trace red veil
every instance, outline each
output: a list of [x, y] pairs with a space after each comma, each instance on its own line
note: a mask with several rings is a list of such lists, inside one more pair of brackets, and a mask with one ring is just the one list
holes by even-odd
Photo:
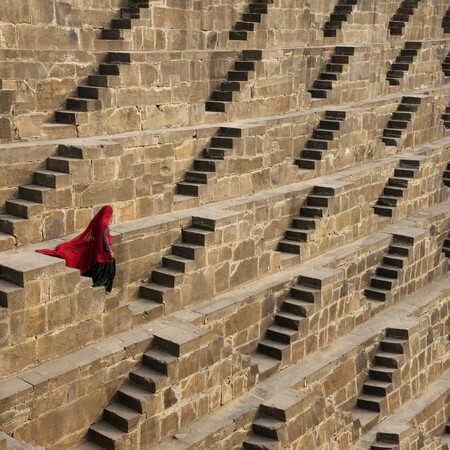
[[[104, 263], [111, 262], [113, 258], [103, 248], [103, 237], [105, 230], [109, 225], [109, 221], [114, 211], [110, 205], [104, 205], [93, 218], [85, 230], [80, 235], [69, 241], [58, 245], [55, 250], [45, 249], [36, 250], [37, 252], [58, 257], [64, 259], [68, 267], [79, 269], [81, 273], [86, 272], [98, 262]], [[110, 248], [112, 248], [112, 241], [110, 233], [107, 233], [107, 237]]]

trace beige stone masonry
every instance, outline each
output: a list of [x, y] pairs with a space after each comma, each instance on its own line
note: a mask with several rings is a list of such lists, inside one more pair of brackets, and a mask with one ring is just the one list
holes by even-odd
[[[360, 450], [370, 448], [377, 436], [391, 434], [397, 434], [400, 438], [400, 449], [407, 449], [416, 448], [418, 438], [426, 442], [430, 445], [435, 440], [436, 448], [443, 448], [440, 445], [442, 435], [442, 444], [445, 444], [443, 433], [450, 413], [447, 399], [450, 383], [448, 370], [433, 383], [429, 387], [424, 393], [417, 398], [413, 398], [400, 408], [396, 413], [381, 424], [377, 425], [374, 429], [365, 436], [356, 444], [355, 449]], [[419, 447], [422, 448], [434, 448], [432, 447]]]
[[92, 282], [89, 278], [81, 277], [79, 271], [65, 267], [64, 261], [29, 251], [25, 260], [19, 255], [9, 255], [0, 262], [1, 272], [1, 331], [2, 363], [0, 367], [0, 377], [4, 378], [27, 368], [62, 355], [67, 354], [92, 343], [101, 338], [130, 328], [130, 311], [119, 304], [119, 300], [111, 296], [105, 299], [104, 288], [92, 288]]
[[[420, 297], [418, 298], [421, 298], [423, 301], [423, 297], [418, 296]], [[75, 361], [80, 359], [81, 358], [77, 358], [76, 360], [75, 358]], [[203, 320], [202, 323], [204, 323]], [[358, 352], [359, 354], [359, 351]], [[327, 371], [328, 373], [328, 370]]]
[[[303, 391], [304, 387], [318, 389], [319, 394], [330, 400], [336, 409], [357, 394], [357, 386], [351, 371], [355, 370], [359, 373], [363, 367], [368, 367], [371, 352], [375, 351], [378, 339], [382, 336], [377, 331], [381, 328], [370, 321], [360, 328], [340, 339], [335, 351], [335, 366], [331, 367], [325, 363], [325, 353], [334, 351], [334, 344], [322, 351], [320, 359], [314, 353], [295, 366], [289, 368], [277, 377], [264, 382], [253, 391], [244, 395], [245, 401], [240, 402], [233, 409], [225, 407], [218, 413], [185, 431], [177, 434], [176, 439], [169, 439], [151, 448], [158, 449], [182, 449], [195, 444], [198, 448], [207, 449], [213, 443], [221, 445], [225, 448], [229, 448], [232, 442], [242, 438], [242, 427], [248, 423], [250, 412], [261, 403], [260, 394], [266, 398], [271, 397], [274, 391], [287, 386], [285, 381], [290, 380], [289, 385]], [[415, 309], [420, 303], [432, 305], [433, 301], [426, 300], [423, 294], [412, 295], [408, 300], [397, 305], [391, 310], [385, 312], [388, 316], [382, 315], [371, 320], [380, 321], [387, 325], [386, 317], [392, 318], [399, 314], [406, 315], [410, 309], [409, 302], [412, 301]], [[363, 341], [354, 338], [363, 330], [367, 333], [376, 333], [376, 338]], [[350, 346], [362, 346], [354, 349], [354, 360], [343, 348], [343, 342]], [[448, 291], [448, 286], [444, 288], [445, 281], [442, 285], [442, 295]], [[312, 373], [300, 381], [304, 371]], [[434, 290], [428, 298], [438, 295], [438, 291]], [[437, 368], [442, 363], [442, 357], [439, 361], [435, 361]], [[362, 383], [365, 377], [362, 372], [359, 383]], [[393, 321], [392, 326], [398, 326], [398, 321]], [[365, 352], [361, 353], [361, 348], [365, 348]], [[249, 431], [249, 425], [244, 427]], [[437, 282], [435, 288], [441, 283]], [[335, 395], [339, 390], [339, 396]]]
[[[121, 210], [118, 217], [128, 220], [150, 211], [161, 213], [177, 206], [170, 201], [173, 190], [169, 183], [174, 183], [182, 176], [192, 160], [208, 143], [209, 127], [182, 131], [162, 132], [134, 137], [116, 136], [115, 140], [125, 147], [123, 156], [118, 155], [106, 162], [95, 162], [99, 170], [91, 169], [92, 181], [99, 182], [91, 187], [92, 192], [105, 184], [102, 177], [106, 170], [114, 169], [119, 177], [130, 173], [124, 166], [133, 158], [135, 165], [136, 203], [124, 202], [110, 195], [102, 201], [107, 202], [118, 201], [117, 205]], [[290, 116], [277, 120], [266, 118], [266, 132], [260, 135], [261, 124], [246, 123], [246, 128], [255, 132], [256, 136], [244, 134], [236, 159], [226, 161], [219, 170], [216, 191], [221, 193], [217, 199], [237, 195], [247, 194], [268, 186], [274, 187], [289, 180], [293, 170], [284, 165], [285, 158], [290, 155], [294, 158], [298, 156], [311, 131], [300, 123], [306, 120], [317, 120], [315, 115], [299, 114], [291, 124], [294, 117]], [[327, 152], [325, 166], [319, 170], [326, 172], [386, 155], [385, 145], [375, 140], [375, 146], [366, 147], [367, 140], [380, 136], [389, 116], [385, 115], [385, 123], [380, 119], [385, 108], [374, 104], [362, 117], [352, 113], [347, 126], [354, 126], [353, 131], [333, 141], [333, 145], [339, 145]], [[55, 152], [55, 143], [49, 142], [41, 144], [20, 144], [12, 147], [4, 146], [1, 152], [5, 155], [4, 184], [0, 194], [7, 200], [16, 195], [18, 185], [31, 182], [33, 169], [42, 167], [42, 161]], [[413, 145], [432, 137], [438, 137], [443, 130], [438, 110], [434, 116], [434, 127], [430, 128], [429, 110], [427, 106], [423, 111], [424, 123], [419, 119], [413, 124], [416, 128], [408, 142]], [[60, 212], [55, 212], [44, 225], [48, 230], [45, 235], [60, 236], [70, 231], [64, 223], [74, 216], [72, 212], [63, 217]], [[150, 197], [141, 197], [149, 171], [153, 174], [154, 181], [169, 184], [161, 192], [154, 184]], [[34, 231], [26, 233], [37, 240], [41, 222], [34, 217], [31, 225]], [[72, 193], [79, 208], [90, 191], [83, 194]], [[81, 229], [86, 222], [86, 213], [79, 210], [79, 223], [75, 229]], [[16, 163], [15, 155], [18, 150], [29, 163]], [[243, 174], [241, 169], [254, 167], [254, 172]], [[104, 141], [93, 140], [91, 145], [104, 145]], [[371, 124], [376, 129], [366, 129], [366, 124]], [[445, 103], [441, 100], [438, 108], [444, 108]], [[374, 107], [379, 119], [374, 121]], [[77, 190], [83, 189], [81, 178]], [[174, 173], [169, 167], [180, 167]], [[16, 227], [25, 227], [19, 222]], [[73, 141], [75, 145], [81, 144]]]
[[43, 450], [42, 447], [35, 446], [27, 443], [21, 440], [15, 439], [9, 436], [4, 433], [0, 433], [0, 449], [3, 450]]
[[[172, 434], [181, 426], [185, 426], [225, 404], [249, 388], [251, 381], [249, 359], [232, 353], [231, 348], [220, 338], [216, 337], [209, 331], [199, 329], [182, 321], [170, 320], [158, 331], [158, 323], [155, 323], [154, 348], [163, 350], [177, 356], [176, 362], [169, 367], [167, 387], [152, 394], [142, 389], [139, 397], [130, 390], [130, 384], [125, 383], [119, 391], [128, 389], [128, 394], [139, 399], [142, 408], [140, 421], [119, 439], [116, 444], [125, 449], [146, 448]], [[103, 421], [90, 428], [106, 436], [107, 423]]]

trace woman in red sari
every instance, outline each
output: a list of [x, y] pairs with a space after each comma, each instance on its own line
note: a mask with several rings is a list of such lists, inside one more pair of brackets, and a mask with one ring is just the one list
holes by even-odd
[[113, 212], [112, 206], [107, 205], [102, 207], [90, 222], [86, 229], [79, 235], [70, 241], [58, 245], [55, 250], [45, 249], [37, 250], [37, 252], [58, 257], [64, 259], [68, 267], [79, 269], [82, 275], [93, 278], [93, 286], [104, 286], [107, 292], [111, 291], [113, 282], [115, 275], [115, 262], [114, 253], [112, 249], [112, 239], [110, 234], [109, 225]]

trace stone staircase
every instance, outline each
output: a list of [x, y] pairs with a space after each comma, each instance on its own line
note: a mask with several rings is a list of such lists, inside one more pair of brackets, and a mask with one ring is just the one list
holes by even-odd
[[[163, 324], [155, 333], [151, 347], [144, 352], [142, 359], [129, 373], [128, 378], [116, 392], [114, 401], [103, 410], [103, 419], [89, 427], [88, 439], [104, 449], [123, 449], [146, 448], [158, 435], [159, 439], [166, 437], [171, 427], [162, 428], [155, 434], [154, 419], [150, 420], [155, 413], [170, 416], [170, 408], [178, 402], [186, 401], [183, 397], [195, 396], [194, 391], [187, 393], [179, 390], [178, 386], [190, 377], [194, 363], [197, 371], [206, 371], [209, 366], [217, 365], [221, 360], [223, 345], [221, 340], [222, 350], [213, 339], [210, 332], [182, 322], [177, 323]], [[217, 352], [205, 357], [214, 344]], [[199, 412], [196, 418], [200, 418], [203, 413]], [[203, 395], [200, 390], [196, 395]]]
[[[149, 200], [156, 197], [162, 188], [161, 183], [154, 183], [151, 174], [139, 172], [139, 164], [135, 164], [132, 158], [125, 154], [121, 144], [112, 140], [96, 141], [87, 139], [82, 141], [67, 140], [56, 147], [54, 154], [46, 159], [40, 167], [31, 174], [31, 182], [18, 187], [18, 197], [5, 201], [5, 213], [0, 214], [0, 232], [13, 237], [16, 247], [62, 237], [79, 231], [85, 227], [96, 208], [100, 208], [104, 204], [109, 204], [119, 209], [126, 201], [131, 217], [136, 218], [144, 212], [133, 214], [140, 209], [132, 206], [127, 197], [132, 193], [136, 195], [135, 206], [143, 197]], [[138, 187], [146, 182], [146, 187]], [[83, 212], [76, 211], [83, 207]]]
[[248, 32], [254, 31], [257, 24], [261, 22], [263, 14], [267, 14], [269, 5], [273, 4], [273, 0], [252, 0], [247, 7], [247, 11], [242, 15], [242, 19], [235, 24], [235, 29], [229, 32], [229, 40], [239, 40], [243, 41], [247, 40]]
[[399, 86], [402, 78], [404, 77], [405, 73], [409, 71], [410, 67], [422, 46], [422, 42], [414, 41], [405, 42], [405, 43], [403, 48], [398, 55], [387, 73], [386, 78], [390, 86]]
[[290, 296], [283, 301], [279, 311], [274, 315], [274, 324], [267, 329], [265, 338], [259, 342], [256, 353], [252, 356], [252, 362], [258, 365], [259, 381], [263, 380], [283, 366], [289, 365], [290, 361], [301, 355], [295, 355], [296, 342], [309, 336], [309, 324], [311, 317], [318, 311], [322, 304], [322, 289], [332, 281], [333, 272], [321, 274], [314, 278], [310, 276], [299, 276], [296, 284], [290, 289]]
[[193, 218], [193, 226], [183, 230], [181, 242], [172, 245], [170, 254], [162, 258], [162, 266], [151, 271], [148, 281], [140, 286], [138, 298], [133, 301], [132, 307], [135, 317], [144, 308], [146, 319], [150, 320], [161, 315], [164, 310], [168, 313], [181, 309], [183, 304], [189, 304], [189, 298], [183, 298], [183, 286], [187, 277], [200, 267], [205, 266], [207, 261], [205, 247], [214, 243], [214, 228], [202, 223], [201, 219]]
[[158, 0], [130, 0], [130, 6], [121, 7], [119, 14], [119, 18], [113, 20], [110, 28], [104, 28], [102, 31], [102, 39], [107, 40], [125, 40], [125, 31], [133, 28], [134, 24], [140, 24], [140, 20], [144, 21], [151, 18], [148, 11], [152, 2], [156, 2]]
[[301, 250], [302, 244], [308, 242], [314, 238], [315, 231], [319, 226], [320, 221], [328, 214], [328, 209], [335, 193], [333, 188], [327, 187], [315, 186], [312, 191], [307, 197], [303, 206], [300, 208], [299, 215], [293, 219], [292, 226], [285, 231], [285, 236], [279, 243], [278, 247], [279, 251], [289, 253], [300, 254]]
[[443, 182], [445, 186], [450, 187], [450, 163], [448, 163], [446, 169], [443, 173]]
[[[208, 218], [193, 217], [191, 225], [181, 231], [181, 241], [178, 237], [163, 257], [161, 266], [152, 270], [146, 282], [140, 284], [137, 295], [128, 301], [132, 316], [132, 321], [134, 325], [146, 323], [165, 314], [169, 314], [186, 308], [204, 300], [213, 294], [214, 290], [219, 288], [213, 280], [200, 288], [204, 278], [210, 274], [213, 278], [216, 267], [219, 274], [223, 262], [218, 256], [219, 249], [226, 242], [235, 244], [232, 234], [226, 235], [228, 229], [235, 227], [240, 214], [233, 212], [225, 212]], [[220, 285], [220, 279], [216, 283]]]
[[389, 22], [388, 27], [389, 31], [391, 35], [402, 35], [406, 24], [414, 13], [419, 4], [421, 0], [403, 0], [400, 5], [396, 12], [393, 16]]
[[[54, 112], [54, 119], [57, 124], [65, 124], [78, 125], [89, 121], [87, 113], [98, 111], [106, 107], [114, 106], [114, 97], [111, 93], [111, 88], [118, 88], [121, 84], [121, 74], [125, 65], [129, 65], [131, 61], [131, 53], [110, 51], [105, 58], [107, 62], [101, 62], [98, 67], [98, 73], [88, 76], [86, 84], [77, 85], [77, 95], [67, 98], [65, 108]], [[131, 5], [120, 9], [120, 18], [112, 19], [111, 27], [102, 29], [102, 40], [115, 42], [130, 41], [127, 31], [136, 26], [141, 26], [145, 24], [151, 24], [151, 14], [150, 5], [156, 0], [130, 0]]]
[[445, 15], [442, 20], [442, 27], [445, 34], [450, 33], [450, 6], [447, 10]]
[[370, 447], [371, 450], [400, 450], [401, 445], [408, 449], [407, 444], [411, 449], [414, 444], [419, 445], [415, 441], [419, 440], [418, 432], [414, 430], [407, 426], [404, 427], [398, 426], [396, 430], [395, 428], [391, 431], [376, 432], [376, 440]]
[[401, 296], [405, 294], [406, 287], [410, 281], [411, 267], [417, 264], [420, 259], [424, 257], [419, 247], [422, 240], [426, 238], [427, 232], [417, 230], [416, 233], [409, 235], [394, 234], [393, 240], [384, 256], [380, 265], [376, 268], [375, 273], [370, 279], [369, 286], [364, 289], [364, 295], [370, 300], [378, 302], [388, 302], [398, 300]]
[[395, 215], [396, 208], [408, 194], [408, 189], [412, 180], [418, 177], [421, 161], [420, 159], [413, 160], [411, 159], [400, 159], [398, 167], [395, 168], [393, 176], [389, 178], [388, 182], [383, 190], [383, 194], [379, 198], [374, 206], [375, 213], [381, 216], [392, 217]]
[[412, 120], [414, 114], [418, 109], [422, 99], [420, 97], [404, 96], [402, 100], [388, 122], [386, 127], [383, 131], [382, 141], [384, 142], [386, 146], [394, 146], [398, 147], [409, 124]]
[[[369, 370], [369, 376], [362, 386], [362, 393], [358, 396], [356, 408], [353, 412], [353, 418], [364, 417], [363, 432], [367, 431], [369, 424], [373, 424], [373, 421], [385, 416], [389, 413], [387, 400], [387, 396], [400, 384], [401, 370], [405, 363], [405, 355], [408, 351], [408, 331], [399, 329], [388, 329], [385, 336], [380, 340], [380, 346], [375, 355], [372, 365]], [[360, 410], [369, 411], [369, 417], [364, 412], [360, 414]], [[371, 420], [367, 419], [372, 416]]]
[[356, 0], [338, 0], [330, 17], [324, 24], [323, 31], [324, 37], [336, 37], [337, 31], [342, 28], [342, 23], [347, 21], [349, 16], [352, 12], [354, 7], [359, 2]]
[[226, 80], [221, 82], [220, 89], [213, 91], [210, 98], [206, 103], [205, 107], [206, 111], [215, 112], [226, 112], [226, 103], [235, 101], [236, 97], [244, 88], [245, 84], [255, 76], [256, 65], [262, 58], [262, 50], [243, 50], [240, 59], [234, 62], [234, 70], [228, 71], [227, 78]]
[[226, 127], [220, 127], [217, 135], [212, 138], [209, 145], [203, 149], [201, 155], [194, 160], [193, 169], [186, 172], [183, 181], [177, 183], [177, 190], [178, 194], [198, 197], [204, 195], [208, 189], [207, 185], [214, 176], [223, 175], [224, 170], [225, 160], [233, 157], [233, 150], [242, 135], [242, 130], [238, 128]]
[[259, 449], [274, 450], [280, 450], [285, 446], [290, 444], [295, 434], [301, 435], [302, 427], [298, 427], [296, 431], [292, 428], [292, 432], [288, 431], [293, 426], [299, 424], [298, 416], [302, 416], [314, 402], [314, 396], [311, 394], [302, 394], [292, 389], [281, 393], [278, 397], [274, 397], [272, 400], [262, 404], [259, 409], [260, 415], [252, 422], [252, 431], [246, 438], [243, 443], [243, 448], [247, 450], [255, 450]]
[[346, 119], [346, 111], [339, 111], [329, 110], [325, 112], [324, 119], [320, 121], [318, 125], [314, 128], [312, 136], [306, 143], [305, 146], [300, 153], [299, 157], [295, 159], [295, 163], [302, 169], [315, 170], [320, 163], [324, 159], [324, 155], [327, 151], [332, 150], [333, 142], [340, 135], [339, 131], [341, 127], [341, 123]]
[[[89, 120], [88, 114], [100, 110], [106, 106], [113, 106], [113, 100], [110, 89], [119, 87], [121, 83], [121, 68], [131, 63], [131, 53], [109, 52], [105, 63], [100, 63], [97, 74], [88, 76], [87, 84], [78, 86], [77, 91], [78, 96], [67, 98], [65, 109], [55, 111], [55, 123], [64, 124], [78, 125]], [[135, 19], [116, 19], [119, 20], [130, 21]]]
[[350, 46], [337, 46], [326, 65], [324, 70], [321, 71], [318, 78], [314, 82], [312, 87], [309, 91], [313, 99], [326, 99], [329, 91], [331, 91], [340, 77], [342, 73], [348, 71], [348, 66], [355, 51], [355, 48]]
[[444, 124], [445, 129], [450, 129], [450, 106], [446, 106], [445, 111], [442, 115], [441, 117]]
[[[199, 1], [113, 0], [102, 8], [91, 2], [58, 2], [35, 11], [11, 3], [0, 31], [3, 40], [1, 77], [7, 72], [16, 88], [0, 90], [0, 175], [16, 170], [34, 177], [11, 186], [1, 185], [6, 210], [0, 223], [0, 305], [0, 430], [51, 449], [179, 450], [186, 448], [309, 449], [331, 447], [350, 450], [362, 432], [428, 387], [448, 366], [448, 277], [439, 282], [448, 265], [448, 202], [436, 184], [450, 184], [448, 144], [437, 115], [450, 98], [439, 67], [446, 44], [438, 25], [447, 6], [444, 0], [429, 1], [421, 30], [416, 2], [404, 0], [389, 25], [391, 35], [408, 33], [409, 41], [387, 75], [399, 89], [388, 93], [382, 64], [393, 59], [398, 44], [386, 42], [386, 22], [398, 5], [340, 0], [332, 3], [215, 0], [202, 9]], [[108, 296], [59, 260], [36, 254], [32, 243], [63, 238], [84, 226], [98, 205], [112, 201], [118, 214], [112, 230], [118, 266], [115, 295]], [[23, 170], [19, 150], [14, 164], [8, 162], [6, 141], [42, 139], [45, 135], [56, 154], [35, 159]], [[373, 444], [374, 449], [403, 445], [403, 434], [388, 425]], [[56, 125], [41, 127], [55, 109], [45, 92], [67, 99], [65, 109], [55, 112]], [[90, 144], [83, 139], [59, 140], [66, 125], [81, 136], [95, 136]], [[420, 320], [420, 332], [415, 334], [393, 323]], [[402, 95], [403, 99], [383, 133], [384, 146], [379, 138], [384, 124]], [[54, 41], [38, 49], [50, 33]], [[139, 118], [128, 127], [128, 115]], [[348, 411], [357, 403], [354, 420]], [[0, 450], [8, 449], [0, 434]], [[52, 18], [43, 28], [42, 16]]]
[[447, 54], [443, 62], [442, 63], [442, 68], [445, 77], [450, 77], [450, 53], [448, 54]]
[[450, 258], [450, 235], [444, 240], [442, 248], [442, 252], [444, 253], [447, 258]]

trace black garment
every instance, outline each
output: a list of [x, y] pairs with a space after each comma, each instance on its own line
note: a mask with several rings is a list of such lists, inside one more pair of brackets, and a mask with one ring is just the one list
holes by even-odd
[[115, 260], [114, 259], [110, 262], [104, 263], [97, 263], [90, 269], [81, 275], [93, 278], [93, 286], [104, 286], [107, 292], [111, 292], [116, 270]]

